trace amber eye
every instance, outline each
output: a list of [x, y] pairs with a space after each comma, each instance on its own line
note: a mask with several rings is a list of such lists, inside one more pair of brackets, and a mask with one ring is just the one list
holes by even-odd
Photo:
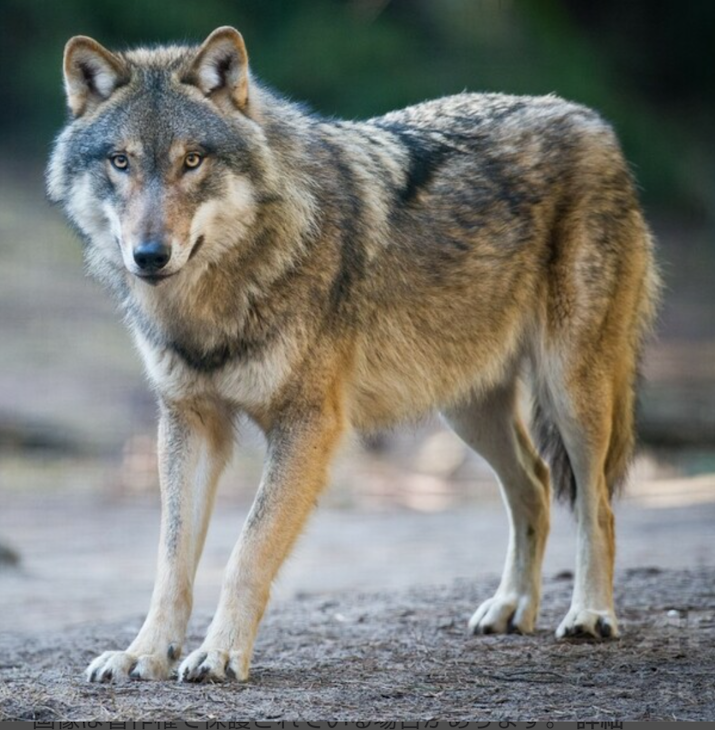
[[129, 160], [126, 154], [119, 153], [114, 155], [110, 156], [110, 161], [114, 168], [120, 171], [126, 171], [129, 166]]
[[186, 155], [184, 161], [184, 166], [188, 169], [196, 169], [202, 164], [203, 158], [200, 154], [195, 152], [191, 152]]

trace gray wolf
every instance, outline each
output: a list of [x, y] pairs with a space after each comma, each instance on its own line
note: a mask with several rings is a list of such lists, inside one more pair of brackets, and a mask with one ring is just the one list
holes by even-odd
[[[550, 489], [571, 498], [578, 527], [573, 598], [556, 636], [616, 637], [618, 630], [613, 601], [614, 529], [611, 496], [626, 474], [634, 443], [634, 391], [641, 344], [653, 321], [658, 289], [652, 238], [641, 213], [630, 174], [612, 129], [592, 110], [557, 98], [466, 93], [420, 104], [363, 122], [326, 119], [280, 97], [251, 77], [243, 38], [235, 29], [218, 28], [199, 47], [169, 47], [112, 53], [88, 37], [75, 37], [65, 46], [64, 77], [71, 119], [55, 143], [46, 175], [50, 199], [60, 203], [84, 240], [88, 270], [111, 290], [124, 314], [160, 403], [159, 456], [163, 512], [156, 584], [146, 621], [128, 649], [101, 654], [87, 669], [89, 681], [166, 678], [182, 654], [194, 580], [219, 476], [231, 452], [235, 416], [246, 413], [266, 434], [267, 456], [261, 486], [226, 570], [219, 604], [203, 643], [177, 667], [181, 681], [247, 679], [255, 635], [275, 577], [326, 484], [329, 462], [346, 430], [370, 432], [438, 410], [462, 440], [486, 458], [499, 480], [510, 519], [510, 543], [501, 585], [469, 621], [473, 633], [533, 632], [539, 604], [541, 564], [549, 526]], [[518, 410], [517, 388], [527, 382], [536, 404], [531, 425]]]

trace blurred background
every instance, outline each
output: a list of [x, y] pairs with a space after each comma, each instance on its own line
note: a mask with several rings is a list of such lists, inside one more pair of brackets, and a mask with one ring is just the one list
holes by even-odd
[[[647, 216], [656, 232], [666, 289], [657, 337], [647, 349], [640, 416], [641, 451], [628, 494], [619, 504], [620, 566], [713, 564], [712, 526], [715, 515], [715, 234], [715, 3], [705, 0], [600, 0], [158, 0], [62, 0], [0, 0], [0, 566], [0, 609], [6, 628], [49, 628], [144, 610], [148, 600], [158, 528], [154, 401], [143, 379], [139, 359], [106, 294], [83, 276], [79, 243], [43, 197], [43, 168], [50, 145], [66, 114], [61, 82], [62, 47], [72, 34], [91, 35], [110, 48], [167, 42], [199, 42], [218, 25], [233, 24], [244, 33], [254, 73], [265, 82], [325, 114], [359, 118], [464, 89], [536, 94], [553, 92], [596, 108], [614, 124], [639, 182]], [[404, 586], [499, 573], [506, 543], [506, 521], [490, 471], [436, 420], [420, 427], [346, 445], [319, 513], [279, 583], [278, 597], [307, 592]], [[213, 605], [220, 574], [259, 478], [263, 446], [260, 436], [247, 425], [222, 490], [200, 577], [199, 607]], [[573, 561], [573, 534], [567, 513], [558, 509], [546, 569], [567, 576]]]

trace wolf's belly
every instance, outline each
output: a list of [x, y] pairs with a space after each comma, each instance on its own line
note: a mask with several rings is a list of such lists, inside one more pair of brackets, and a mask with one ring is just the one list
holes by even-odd
[[357, 353], [352, 377], [346, 388], [348, 418], [357, 429], [369, 431], [419, 419], [435, 409], [442, 409], [474, 392], [487, 392], [500, 383], [514, 367], [519, 347], [516, 331], [503, 331], [501, 340], [497, 346], [481, 338], [463, 338], [433, 343], [426, 341], [411, 343], [394, 338], [381, 348], [371, 341]]

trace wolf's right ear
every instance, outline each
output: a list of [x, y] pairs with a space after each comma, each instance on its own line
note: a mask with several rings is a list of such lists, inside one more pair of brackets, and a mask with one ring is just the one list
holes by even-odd
[[91, 38], [84, 36], [75, 36], [68, 41], [65, 47], [63, 64], [65, 88], [69, 107], [74, 116], [80, 116], [93, 107], [110, 97], [114, 90], [128, 80], [128, 70], [122, 60]]

